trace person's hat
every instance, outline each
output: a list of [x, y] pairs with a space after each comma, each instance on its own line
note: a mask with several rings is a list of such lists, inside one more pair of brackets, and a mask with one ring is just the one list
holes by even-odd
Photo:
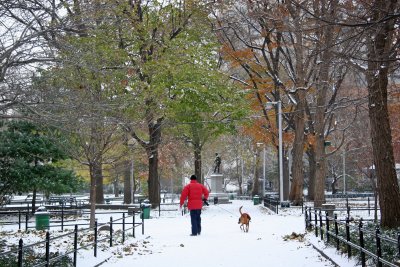
[[197, 180], [197, 179], [196, 175], [192, 175], [190, 178], [190, 180]]

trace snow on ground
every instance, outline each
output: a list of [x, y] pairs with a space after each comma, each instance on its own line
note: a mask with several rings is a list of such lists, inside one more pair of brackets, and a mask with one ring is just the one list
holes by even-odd
[[[169, 266], [178, 266], [186, 263], [192, 267], [215, 266], [227, 267], [238, 266], [305, 266], [309, 267], [318, 266], [336, 266], [319, 254], [307, 240], [291, 239], [292, 234], [305, 234], [304, 218], [298, 210], [294, 216], [292, 212], [275, 215], [261, 205], [254, 205], [250, 200], [244, 201], [234, 200], [232, 204], [209, 205], [202, 213], [202, 231], [201, 236], [190, 236], [190, 218], [188, 214], [182, 216], [176, 212], [174, 216], [155, 218], [146, 221], [144, 238], [148, 241], [147, 246], [149, 252], [144, 255], [135, 254], [120, 258], [113, 258], [100, 266], [138, 266], [142, 267]], [[250, 231], [246, 234], [240, 230], [238, 222], [240, 206], [243, 206], [243, 210], [251, 215]], [[332, 250], [330, 252], [340, 266], [356, 266], [355, 262], [343, 258]], [[321, 248], [324, 244], [319, 244], [318, 240], [313, 241]]]
[[[102, 243], [99, 247], [97, 258], [93, 257], [93, 249], [80, 250], [78, 257], [78, 266], [87, 266], [122, 267], [126, 266], [155, 267], [160, 266], [169, 267], [186, 264], [192, 267], [217, 266], [225, 267], [246, 266], [266, 266], [299, 267], [336, 266], [332, 262], [323, 257], [314, 247], [320, 249], [337, 264], [342, 267], [350, 267], [357, 266], [356, 261], [340, 256], [333, 248], [326, 248], [324, 243], [314, 237], [312, 232], [305, 235], [304, 215], [301, 214], [301, 209], [294, 208], [280, 209], [279, 214], [275, 214], [261, 205], [255, 205], [249, 200], [233, 200], [231, 204], [221, 204], [205, 207], [202, 213], [202, 231], [201, 236], [190, 236], [190, 214], [181, 215], [180, 211], [163, 211], [158, 218], [158, 211], [152, 210], [150, 215], [151, 219], [145, 219], [145, 234], [141, 235], [141, 228], [136, 228], [136, 238], [128, 237], [123, 245], [119, 236], [117, 244], [110, 249], [107, 241]], [[24, 243], [27, 244], [39, 241], [37, 237], [30, 237], [22, 232], [14, 235], [10, 232], [4, 235], [6, 225], [0, 228], [3, 237], [8, 236], [8, 244], [17, 244], [19, 236], [24, 236]], [[249, 213], [252, 219], [249, 232], [245, 233], [240, 230], [238, 222], [240, 206], [243, 206], [243, 212]], [[64, 241], [58, 245], [53, 246], [52, 250], [64, 251], [72, 248], [72, 242]], [[98, 215], [99, 221], [107, 221], [110, 215]], [[62, 246], [67, 244], [67, 248]]]

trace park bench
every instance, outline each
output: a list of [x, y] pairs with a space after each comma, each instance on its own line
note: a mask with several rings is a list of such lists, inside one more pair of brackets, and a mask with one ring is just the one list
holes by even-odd
[[74, 204], [76, 207], [77, 202], [75, 197], [56, 196], [51, 196], [47, 201], [48, 206], [49, 205], [53, 205], [56, 204], [65, 206], [68, 204], [72, 207]]

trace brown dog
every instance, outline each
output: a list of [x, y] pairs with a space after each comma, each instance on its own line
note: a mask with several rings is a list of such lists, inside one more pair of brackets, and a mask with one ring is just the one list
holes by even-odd
[[248, 213], [242, 213], [242, 206], [239, 208], [240, 216], [238, 224], [241, 224], [240, 227], [244, 232], [248, 232], [249, 230], [249, 225], [251, 218]]

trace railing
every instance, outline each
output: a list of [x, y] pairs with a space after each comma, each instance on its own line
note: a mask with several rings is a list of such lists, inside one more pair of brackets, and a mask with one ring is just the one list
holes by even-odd
[[178, 212], [179, 210], [179, 203], [160, 203], [158, 207], [158, 214], [159, 218], [161, 216], [161, 212]]
[[[378, 214], [380, 210], [378, 206], [375, 206], [375, 202], [374, 198], [367, 197], [363, 199], [356, 199], [342, 198], [338, 201], [330, 200], [328, 204], [335, 204], [334, 210], [343, 214], [347, 214], [348, 217], [354, 216], [363, 217], [369, 217], [376, 212]], [[314, 202], [304, 202], [305, 206], [312, 206]]]
[[[53, 210], [49, 210], [50, 215], [48, 216], [55, 218], [60, 218], [58, 219], [51, 219], [49, 225], [50, 228], [56, 227], [60, 227], [63, 232], [65, 227], [75, 227], [76, 223], [71, 224], [70, 222], [75, 222], [77, 219], [70, 220], [66, 219], [66, 215], [79, 215], [90, 214], [90, 212], [82, 209], [78, 209], [66, 208], [63, 206], [61, 206], [61, 209]], [[23, 227], [25, 231], [31, 228], [35, 228], [35, 225], [32, 225], [31, 219], [35, 215], [29, 210], [26, 211], [20, 210], [16, 211], [6, 211], [0, 212], [0, 215], [13, 215], [17, 217], [17, 218], [13, 220], [9, 219], [4, 221], [0, 221], [0, 225], [13, 225], [18, 224], [18, 228], [20, 231]], [[120, 214], [125, 213], [120, 211], [108, 211], [104, 212], [96, 212], [96, 214]], [[79, 225], [88, 225], [88, 223], [80, 223]]]
[[[314, 227], [316, 237], [320, 236], [321, 239], [336, 246], [337, 251], [338, 250], [346, 251], [349, 258], [353, 256], [353, 252], [358, 253], [358, 256], [363, 267], [367, 265], [368, 259], [376, 261], [378, 267], [386, 266], [395, 267], [400, 266], [392, 262], [399, 259], [400, 253], [400, 232], [397, 232], [397, 239], [380, 233], [380, 229], [376, 226], [374, 231], [369, 230], [364, 228], [363, 220], [361, 219], [357, 222], [351, 219], [347, 216], [345, 220], [339, 220], [336, 213], [334, 217], [328, 216], [328, 210], [324, 216], [320, 209], [311, 210], [311, 208], [306, 208], [305, 219], [306, 228], [310, 230]], [[390, 259], [382, 253], [384, 247], [387, 249], [398, 250], [394, 254], [396, 255]], [[368, 243], [365, 241], [370, 241], [374, 241]]]
[[279, 200], [278, 198], [266, 196], [263, 200], [264, 202], [264, 206], [268, 208], [277, 214], [278, 214], [280, 201]]
[[[89, 247], [93, 247], [93, 253], [94, 257], [97, 257], [97, 247], [100, 242], [108, 241], [110, 247], [114, 246], [115, 234], [119, 234], [122, 235], [122, 243], [125, 243], [126, 232], [132, 230], [133, 237], [135, 237], [135, 228], [142, 225], [142, 234], [144, 234], [144, 222], [143, 215], [140, 223], [135, 222], [135, 215], [141, 212], [135, 212], [130, 216], [125, 216], [125, 212], [121, 218], [115, 220], [111, 217], [109, 223], [98, 224], [96, 220], [94, 227], [79, 229], [77, 223], [74, 227], [74, 231], [54, 237], [51, 237], [50, 233], [46, 231], [46, 236], [45, 240], [37, 243], [25, 245], [22, 238], [19, 241], [18, 248], [6, 252], [0, 253], [0, 258], [12, 258], [16, 256], [15, 260], [18, 267], [24, 266], [24, 262], [33, 258], [25, 255], [29, 250], [38, 247], [45, 246], [45, 252], [43, 257], [35, 258], [35, 262], [31, 266], [37, 267], [42, 266], [50, 267], [50, 264], [55, 262], [64, 258], [68, 258], [68, 255], [72, 254], [72, 262], [73, 266], [77, 266], [77, 254], [79, 250]], [[67, 251], [61, 254], [50, 254], [50, 248], [53, 242], [63, 238], [73, 239], [73, 249]], [[108, 232], [109, 234], [106, 238], [99, 239], [99, 228], [103, 226], [109, 226]], [[93, 235], [93, 241], [83, 245], [83, 238]], [[114, 225], [122, 225], [122, 231], [116, 231], [114, 234]], [[132, 221], [128, 223], [126, 219], [132, 217]], [[84, 233], [84, 234], [79, 237], [78, 233]], [[127, 228], [130, 224], [132, 227]]]

